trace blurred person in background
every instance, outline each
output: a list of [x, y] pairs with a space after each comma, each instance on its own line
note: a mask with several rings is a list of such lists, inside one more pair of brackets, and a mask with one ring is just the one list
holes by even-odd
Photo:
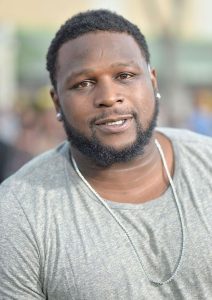
[[33, 156], [35, 156], [53, 147], [64, 140], [65, 137], [62, 126], [60, 126], [55, 118], [55, 114], [53, 105], [49, 95], [49, 88], [46, 86], [39, 88], [33, 99], [24, 105], [20, 106], [19, 113], [21, 125], [21, 129], [18, 137], [16, 141], [16, 146], [20, 149], [29, 153]]
[[[54, 108], [48, 93], [47, 94], [48, 87], [45, 86], [40, 88], [32, 101], [23, 101], [23, 99], [19, 100], [15, 105], [13, 113], [16, 117], [16, 132], [13, 136], [13, 140], [9, 143], [2, 139], [0, 142], [0, 183], [15, 172], [27, 162], [37, 155], [53, 147], [64, 140], [64, 133], [61, 125], [60, 127], [55, 118]], [[4, 131], [7, 131], [8, 125], [4, 125]], [[6, 134], [11, 135], [11, 132]]]
[[31, 159], [32, 155], [25, 149], [20, 148], [15, 144], [20, 131], [20, 124], [18, 115], [14, 106], [10, 109], [5, 110], [1, 109], [0, 112], [0, 183], [19, 169], [23, 165]]
[[2, 140], [0, 140], [0, 183], [15, 172], [23, 165], [31, 159], [32, 157], [29, 153], [20, 150], [14, 146]]
[[84, 299], [88, 300], [113, 299], [139, 300], [144, 299], [212, 299], [212, 263], [211, 241], [212, 223], [212, 178], [212, 139], [188, 131], [168, 128], [156, 128], [160, 97], [155, 70], [151, 67], [149, 50], [144, 36], [136, 26], [121, 16], [106, 10], [97, 10], [78, 14], [70, 19], [58, 30], [49, 48], [47, 56], [47, 66], [52, 84], [51, 95], [55, 106], [57, 119], [63, 123], [68, 141], [33, 160], [2, 184], [0, 190], [0, 299]]
[[188, 121], [188, 128], [189, 128], [194, 131], [205, 135], [212, 136], [212, 91], [205, 90], [201, 90], [196, 94], [196, 98], [194, 102], [194, 108], [192, 113]]

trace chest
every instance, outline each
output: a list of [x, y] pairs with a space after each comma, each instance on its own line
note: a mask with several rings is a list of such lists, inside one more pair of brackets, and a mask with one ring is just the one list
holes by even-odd
[[[95, 299], [178, 299], [204, 299], [205, 293], [212, 295], [212, 272], [211, 267], [212, 263], [211, 240], [207, 229], [202, 218], [198, 218], [195, 210], [186, 215], [185, 234], [185, 247], [181, 266], [174, 280], [169, 284], [162, 286], [155, 286], [150, 283], [145, 275], [139, 259], [149, 276], [159, 280], [164, 280], [172, 273], [177, 263], [181, 249], [181, 233], [179, 219], [173, 204], [169, 209], [164, 211], [164, 209], [151, 211], [127, 210], [113, 210], [127, 230], [133, 245], [126, 234], [104, 207], [86, 207], [71, 214], [67, 213], [59, 222], [52, 222], [50, 231], [54, 233], [54, 238], [50, 239], [46, 249], [44, 284], [46, 292], [51, 299]], [[172, 295], [179, 295], [179, 289], [181, 294], [180, 298]], [[134, 251], [134, 245], [139, 256]]]

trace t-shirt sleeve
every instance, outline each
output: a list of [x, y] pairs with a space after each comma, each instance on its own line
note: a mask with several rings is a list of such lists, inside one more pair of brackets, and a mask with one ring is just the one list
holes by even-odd
[[0, 187], [0, 298], [5, 300], [10, 299], [21, 300], [46, 299], [46, 298], [42, 290], [42, 281], [41, 266], [38, 246], [36, 240], [36, 236], [30, 224], [30, 221], [13, 193], [12, 193], [11, 188], [4, 185]]

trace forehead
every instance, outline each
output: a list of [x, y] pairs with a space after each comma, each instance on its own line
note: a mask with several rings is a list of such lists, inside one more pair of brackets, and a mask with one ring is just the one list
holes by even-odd
[[73, 40], [71, 40], [62, 45], [60, 49], [58, 54], [57, 65], [58, 72], [65, 70], [69, 68], [73, 69], [83, 67], [86, 65], [88, 67], [94, 67], [103, 64], [121, 62], [125, 63], [126, 62], [133, 61], [137, 63], [143, 63], [145, 60], [141, 50], [139, 46], [132, 36], [125, 33], [109, 32], [97, 32], [85, 34]]

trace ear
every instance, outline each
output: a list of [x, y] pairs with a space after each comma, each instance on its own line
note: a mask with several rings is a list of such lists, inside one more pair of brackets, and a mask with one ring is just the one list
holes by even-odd
[[50, 90], [50, 94], [53, 101], [54, 106], [57, 113], [60, 112], [61, 112], [60, 104], [58, 95], [57, 94], [57, 93], [54, 88], [51, 88]]
[[150, 78], [152, 83], [153, 89], [156, 91], [158, 91], [158, 85], [157, 78], [157, 74], [155, 69], [150, 67], [150, 65], [148, 65], [148, 69], [150, 74]]

